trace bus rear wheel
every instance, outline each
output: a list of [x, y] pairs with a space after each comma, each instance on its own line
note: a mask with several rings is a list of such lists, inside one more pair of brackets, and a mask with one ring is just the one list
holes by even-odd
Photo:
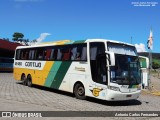
[[78, 83], [77, 83], [74, 88], [74, 93], [77, 99], [81, 99], [82, 100], [86, 99], [84, 86], [82, 84]]
[[21, 79], [23, 85], [27, 85], [26, 77], [25, 74], [22, 74]]
[[32, 79], [30, 75], [28, 75], [27, 78], [27, 85], [28, 87], [32, 87]]

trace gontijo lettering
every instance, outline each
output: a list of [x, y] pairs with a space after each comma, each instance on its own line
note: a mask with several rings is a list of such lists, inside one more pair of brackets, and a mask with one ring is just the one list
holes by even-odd
[[35, 63], [37, 62], [25, 62], [25, 66], [28, 67], [39, 67], [40, 69], [41, 65], [41, 62]]

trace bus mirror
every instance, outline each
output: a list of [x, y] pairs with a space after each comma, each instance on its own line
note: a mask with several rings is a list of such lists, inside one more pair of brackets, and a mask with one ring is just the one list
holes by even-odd
[[139, 56], [140, 67], [143, 68], [144, 68], [148, 69], [149, 67], [149, 58], [143, 56]]
[[109, 62], [110, 63], [106, 65], [110, 66], [115, 66], [115, 54], [112, 52], [110, 52], [106, 51], [106, 58], [107, 58]]

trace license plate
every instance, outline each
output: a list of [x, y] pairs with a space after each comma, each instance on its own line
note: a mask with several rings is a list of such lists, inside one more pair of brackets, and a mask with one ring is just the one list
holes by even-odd
[[133, 95], [126, 95], [126, 97], [131, 97]]
[[127, 89], [128, 87], [128, 85], [122, 85], [121, 88], [123, 88]]

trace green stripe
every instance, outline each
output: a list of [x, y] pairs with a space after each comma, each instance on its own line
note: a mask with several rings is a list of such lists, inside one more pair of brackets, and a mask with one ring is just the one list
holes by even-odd
[[72, 44], [70, 45], [74, 44], [83, 43], [87, 40], [79, 40], [77, 41], [73, 41], [65, 43], [66, 44]]
[[54, 64], [52, 66], [47, 78], [45, 82], [45, 86], [47, 87], [51, 87], [51, 85], [58, 71], [58, 69], [59, 69], [62, 62], [61, 61], [58, 61], [54, 62]]
[[[60, 86], [70, 66], [72, 62], [70, 61], [63, 61], [65, 62], [59, 61], [55, 61], [55, 62], [52, 66], [50, 71], [48, 75], [44, 85], [47, 87], [56, 88], [57, 90]], [[67, 44], [71, 43], [72, 44], [83, 43], [86, 41], [84, 40], [79, 40], [77, 41], [64, 43]]]
[[72, 44], [83, 43], [87, 40], [79, 40], [77, 41], [76, 41]]
[[53, 81], [52, 82], [51, 86], [49, 87], [53, 88], [58, 89], [60, 86], [69, 68], [72, 62], [70, 61], [65, 61], [64, 63], [63, 61], [57, 72], [55, 76]]

